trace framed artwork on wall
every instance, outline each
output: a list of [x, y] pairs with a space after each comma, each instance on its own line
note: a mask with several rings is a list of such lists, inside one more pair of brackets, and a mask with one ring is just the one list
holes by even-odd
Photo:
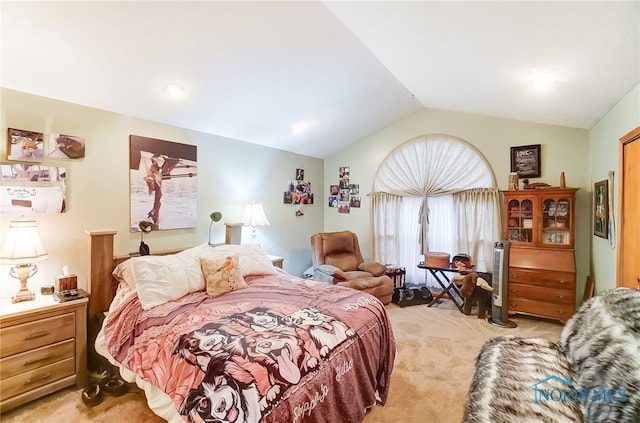
[[594, 186], [594, 235], [604, 238], [608, 238], [607, 230], [608, 228], [608, 187], [607, 180], [603, 180], [595, 183]]
[[147, 220], [153, 222], [153, 230], [161, 230], [190, 228], [197, 227], [197, 146], [132, 135], [130, 135], [130, 232], [140, 232], [139, 222]]
[[56, 133], [51, 133], [49, 136], [49, 157], [56, 158], [60, 158], [76, 160], [83, 160], [85, 156], [85, 138]]
[[519, 178], [524, 178], [541, 177], [541, 144], [536, 145], [516, 146], [510, 148], [511, 152], [511, 173], [517, 172]]
[[43, 154], [44, 148], [43, 137], [43, 133], [36, 132], [25, 130], [10, 128], [8, 130], [8, 136], [7, 159], [13, 161], [18, 161], [40, 163], [43, 161]]
[[66, 196], [67, 176], [66, 167], [48, 166], [37, 164], [9, 163], [0, 163], [0, 213], [22, 213], [26, 212], [45, 213], [66, 213]]

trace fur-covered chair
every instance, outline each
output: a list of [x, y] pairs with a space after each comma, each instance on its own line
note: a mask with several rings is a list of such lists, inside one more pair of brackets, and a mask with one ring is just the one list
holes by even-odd
[[513, 336], [501, 336], [490, 339], [483, 347], [478, 357], [465, 409], [463, 423], [508, 422], [559, 422], [640, 423], [640, 291], [618, 287], [586, 301], [565, 326], [559, 343], [537, 338], [526, 339]]

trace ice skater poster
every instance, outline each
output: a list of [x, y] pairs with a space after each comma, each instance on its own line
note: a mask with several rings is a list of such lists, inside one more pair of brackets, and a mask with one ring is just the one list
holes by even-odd
[[152, 222], [154, 230], [162, 230], [188, 228], [197, 227], [197, 146], [131, 135], [130, 140], [130, 228], [133, 233], [139, 231], [138, 223], [144, 220]]

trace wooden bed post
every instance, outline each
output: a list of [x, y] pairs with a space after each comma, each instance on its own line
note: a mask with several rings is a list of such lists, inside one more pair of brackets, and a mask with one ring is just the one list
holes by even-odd
[[88, 363], [89, 370], [98, 370], [100, 364], [103, 360], [95, 351], [95, 341], [102, 322], [100, 314], [108, 309], [114, 295], [114, 286], [111, 280], [111, 273], [113, 269], [114, 253], [114, 235], [118, 232], [114, 230], [92, 231], [86, 230], [85, 232], [88, 236], [88, 258], [87, 281], [87, 291], [89, 295], [87, 322], [88, 337], [87, 341]]

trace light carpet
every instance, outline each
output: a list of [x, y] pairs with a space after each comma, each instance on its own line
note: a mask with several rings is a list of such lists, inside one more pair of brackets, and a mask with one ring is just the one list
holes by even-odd
[[[562, 324], [545, 320], [518, 316], [510, 318], [519, 325], [512, 329], [500, 328], [472, 315], [466, 316], [460, 313], [450, 301], [445, 300], [431, 308], [421, 305], [403, 308], [389, 303], [387, 310], [392, 323], [397, 346], [397, 354], [386, 405], [374, 407], [365, 418], [364, 423], [419, 422], [461, 422], [463, 415], [467, 392], [473, 373], [476, 357], [485, 341], [494, 336], [513, 334], [524, 337], [540, 337], [555, 341], [559, 340], [562, 329]], [[74, 422], [163, 422], [147, 406], [142, 392], [136, 389], [120, 397], [106, 397], [102, 403], [92, 408], [87, 408], [81, 400], [81, 390], [68, 388], [3, 414], [0, 418], [2, 423], [35, 422], [47, 423]]]

